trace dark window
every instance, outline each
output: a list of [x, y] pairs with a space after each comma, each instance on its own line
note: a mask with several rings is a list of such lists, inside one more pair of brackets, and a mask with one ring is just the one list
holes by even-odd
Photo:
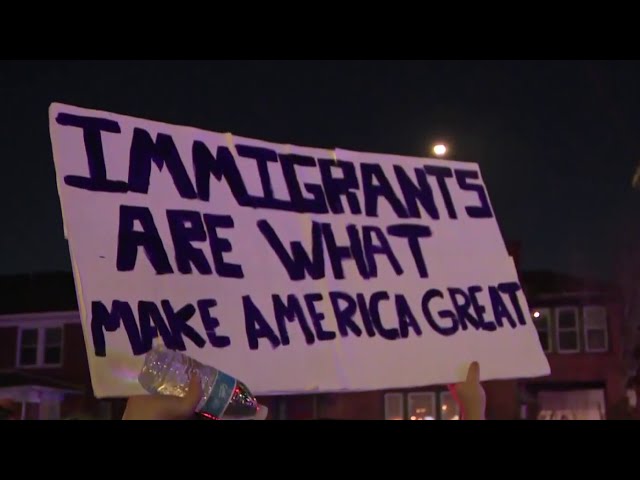
[[557, 310], [557, 330], [558, 352], [571, 353], [579, 351], [579, 342], [577, 309], [573, 308], [561, 308]]
[[38, 347], [39, 333], [38, 329], [25, 329], [21, 331], [20, 351], [19, 356], [19, 362], [21, 366], [33, 366], [37, 364], [38, 358]]
[[61, 363], [62, 357], [62, 337], [63, 332], [61, 327], [54, 328], [47, 328], [45, 331], [44, 358], [44, 365], [57, 365]]
[[20, 331], [20, 337], [18, 365], [23, 367], [44, 366], [56, 366], [62, 364], [63, 331], [63, 327], [41, 327], [37, 328], [25, 328]]

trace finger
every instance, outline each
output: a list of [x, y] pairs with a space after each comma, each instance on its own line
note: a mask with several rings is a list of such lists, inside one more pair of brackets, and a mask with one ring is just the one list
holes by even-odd
[[479, 383], [480, 381], [480, 370], [479, 363], [475, 361], [470, 364], [467, 374], [466, 382], [469, 383]]
[[191, 413], [195, 411], [202, 397], [202, 387], [199, 375], [196, 373], [194, 373], [190, 381], [186, 395], [182, 397], [182, 401], [184, 408], [189, 410]]

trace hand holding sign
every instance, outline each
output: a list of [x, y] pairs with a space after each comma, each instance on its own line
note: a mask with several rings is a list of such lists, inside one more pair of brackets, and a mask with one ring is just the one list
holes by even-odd
[[486, 394], [480, 382], [480, 368], [478, 362], [472, 362], [468, 369], [466, 380], [458, 384], [449, 386], [451, 393], [459, 404], [463, 419], [468, 420], [485, 420], [486, 398]]

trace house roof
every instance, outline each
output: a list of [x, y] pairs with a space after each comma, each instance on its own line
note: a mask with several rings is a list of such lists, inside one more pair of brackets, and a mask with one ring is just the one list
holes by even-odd
[[528, 293], [534, 295], [557, 294], [573, 294], [596, 293], [615, 293], [619, 290], [616, 285], [602, 281], [584, 278], [562, 273], [550, 271], [524, 271], [520, 273], [520, 279], [523, 286]]
[[0, 314], [33, 313], [61, 311], [76, 311], [78, 308], [72, 272], [52, 272], [46, 273], [6, 276], [0, 277]]

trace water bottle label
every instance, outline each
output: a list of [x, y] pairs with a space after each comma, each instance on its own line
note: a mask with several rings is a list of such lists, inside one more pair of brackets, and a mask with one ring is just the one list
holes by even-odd
[[218, 418], [222, 417], [232, 397], [236, 386], [236, 382], [235, 378], [222, 372], [218, 372], [218, 373], [209, 397], [203, 406], [202, 411]]

